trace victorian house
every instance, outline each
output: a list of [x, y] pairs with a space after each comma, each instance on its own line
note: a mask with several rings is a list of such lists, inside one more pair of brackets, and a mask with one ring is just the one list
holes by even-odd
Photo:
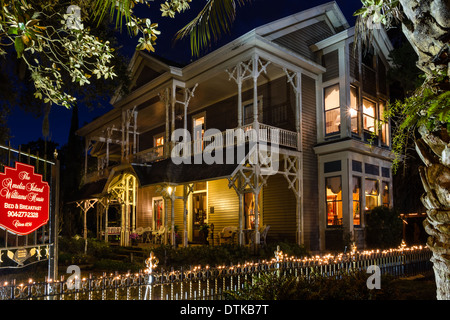
[[[180, 66], [142, 52], [135, 53], [130, 64], [133, 79], [132, 90], [127, 96], [117, 96], [112, 99], [113, 110], [84, 126], [77, 132], [86, 140], [86, 169], [82, 194], [78, 202], [86, 211], [95, 204], [98, 216], [99, 234], [107, 240], [116, 234], [122, 245], [128, 245], [136, 230], [149, 230], [163, 242], [186, 245], [200, 241], [201, 230], [205, 224], [213, 225], [212, 235], [217, 244], [222, 231], [228, 227], [235, 231], [237, 243], [244, 245], [264, 241], [294, 241], [313, 251], [343, 248], [343, 238], [350, 237], [362, 248], [364, 244], [365, 215], [375, 206], [393, 206], [389, 123], [380, 123], [388, 96], [386, 73], [389, 66], [388, 55], [392, 47], [383, 28], [374, 30], [374, 41], [368, 50], [354, 50], [354, 31], [335, 2], [330, 2], [259, 27], [188, 65]], [[95, 170], [88, 170], [88, 156], [98, 159]]]

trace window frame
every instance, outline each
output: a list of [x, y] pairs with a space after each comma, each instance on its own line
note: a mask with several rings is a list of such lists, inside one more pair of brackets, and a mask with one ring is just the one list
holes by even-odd
[[[365, 202], [365, 206], [364, 210], [366, 213], [371, 211], [374, 208], [378, 206], [379, 206], [380, 198], [379, 200], [380, 194], [380, 180], [375, 178], [369, 178], [365, 177], [364, 182], [364, 190]], [[376, 182], [377, 192], [377, 194], [368, 194], [367, 191], [367, 181], [372, 181]], [[376, 201], [375, 205], [373, 208], [369, 208], [368, 205], [368, 197], [372, 197], [377, 200]]]
[[[343, 209], [343, 190], [342, 179], [343, 181], [342, 175], [333, 175], [324, 177], [325, 181], [325, 206], [326, 228], [339, 228], [343, 227], [343, 218], [344, 214]], [[328, 200], [329, 197], [327, 192], [328, 188], [327, 180], [333, 178], [340, 178], [340, 191], [336, 195], [336, 199], [332, 200]], [[329, 211], [330, 205], [337, 214], [335, 214], [331, 223], [331, 225], [329, 221], [329, 215], [330, 217]], [[340, 212], [341, 218], [339, 218], [339, 210]], [[340, 199], [337, 197], [340, 193]]]
[[[388, 208], [390, 207], [390, 202], [391, 204], [390, 197], [391, 191], [389, 181], [382, 180], [381, 183], [381, 188], [380, 192], [381, 196], [381, 205]], [[386, 185], [388, 187], [387, 192], [387, 201], [389, 202], [384, 202], [385, 198], [383, 194], [385, 189], [384, 190], [384, 185]]]
[[[359, 137], [361, 133], [361, 112], [360, 93], [359, 86], [358, 86], [351, 84], [350, 87], [350, 104], [349, 108], [350, 122], [350, 130], [352, 134], [352, 135], [357, 136]], [[354, 109], [352, 106], [352, 89], [356, 90], [355, 91], [356, 96], [355, 101], [356, 99], [356, 105]], [[352, 117], [352, 113], [351, 109], [356, 111], [356, 131], [354, 131], [353, 122], [354, 117]]]
[[[379, 104], [379, 119], [381, 126], [379, 135], [380, 139], [381, 145], [386, 147], [390, 147], [390, 122], [388, 118], [384, 123], [384, 118], [382, 113], [387, 111], [388, 109], [386, 101], [380, 99]], [[383, 132], [385, 136], [384, 140], [383, 138]]]
[[[374, 134], [378, 134], [377, 126], [378, 116], [378, 112], [377, 103], [367, 97], [363, 97], [362, 102], [362, 112], [363, 122], [362, 126], [364, 132], [370, 134], [370, 135]], [[374, 105], [374, 115], [372, 116], [368, 114], [364, 111], [364, 101], [366, 101]], [[373, 125], [374, 131], [370, 131], [372, 130], [366, 128], [365, 118], [367, 117], [373, 119]]]
[[[323, 88], [323, 102], [324, 124], [324, 131], [325, 137], [329, 137], [339, 135], [341, 130], [340, 107], [341, 109], [340, 102], [340, 86], [339, 82], [334, 84], [330, 85]], [[334, 87], [338, 88], [337, 89], [338, 95], [338, 101], [337, 106], [331, 108], [327, 110], [326, 99], [326, 91], [331, 88], [333, 88]], [[338, 112], [338, 117], [335, 118], [338, 119], [339, 117], [339, 122], [336, 126], [338, 127], [337, 131], [329, 132], [327, 132], [327, 113], [331, 112], [335, 112], [336, 110], [340, 112]]]
[[[363, 180], [361, 176], [357, 175], [352, 175], [352, 208], [353, 226], [358, 228], [362, 226], [362, 194], [363, 196], [362, 182]], [[356, 201], [354, 197], [355, 194], [354, 189], [355, 191], [355, 186], [354, 179], [357, 179], [359, 182], [359, 193], [358, 198]], [[359, 224], [355, 224], [355, 203], [357, 203], [359, 207]]]

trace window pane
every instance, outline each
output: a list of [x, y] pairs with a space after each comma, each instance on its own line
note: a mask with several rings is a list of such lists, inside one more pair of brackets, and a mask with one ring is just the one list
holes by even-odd
[[340, 126], [340, 110], [338, 107], [337, 109], [331, 110], [325, 112], [326, 132], [326, 134], [330, 134], [339, 132]]
[[342, 225], [342, 192], [341, 177], [334, 177], [326, 178], [326, 202], [327, 208], [326, 206], [327, 216], [327, 225], [330, 226]]
[[375, 103], [372, 102], [364, 99], [363, 102], [363, 112], [364, 114], [374, 118], [375, 116]]
[[376, 207], [378, 206], [379, 187], [378, 180], [366, 179], [365, 182], [365, 195], [366, 203], [365, 210], [371, 210]]
[[372, 102], [364, 99], [363, 102], [363, 121], [364, 129], [372, 132], [376, 132], [375, 124], [376, 114], [376, 107], [375, 103]]
[[351, 86], [350, 89], [350, 109], [349, 109], [351, 120], [351, 131], [355, 133], [359, 133], [359, 124], [358, 126], [359, 120], [359, 110], [358, 103], [359, 105], [358, 93], [358, 89], [355, 87]]
[[326, 125], [325, 133], [328, 134], [336, 133], [340, 131], [340, 123], [339, 90], [339, 85], [337, 84], [332, 86], [331, 86], [324, 89], [324, 99], [325, 121]]
[[161, 137], [156, 137], [155, 140], [155, 147], [160, 146], [164, 144], [164, 136], [159, 136]]
[[361, 223], [361, 212], [360, 208], [361, 200], [361, 178], [359, 177], [353, 177], [353, 224], [358, 227]]
[[333, 109], [339, 107], [339, 86], [338, 84], [330, 87], [325, 88], [324, 92], [325, 102], [325, 110], [328, 110]]
[[389, 186], [388, 182], [382, 182], [382, 198], [383, 206], [389, 207], [390, 205], [390, 201]]
[[244, 117], [244, 124], [249, 124], [253, 122], [253, 103], [246, 105], [243, 107]]
[[383, 122], [381, 128], [381, 141], [384, 145], [388, 146], [389, 144], [389, 125], [387, 121], [385, 124], [384, 115], [385, 110], [385, 106], [384, 102], [380, 102], [379, 106], [380, 108], [380, 118], [382, 121]]

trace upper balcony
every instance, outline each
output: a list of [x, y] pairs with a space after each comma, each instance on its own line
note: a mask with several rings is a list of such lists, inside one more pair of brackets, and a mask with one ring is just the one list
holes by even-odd
[[222, 132], [217, 130], [204, 132], [202, 139], [187, 140], [177, 143], [171, 142], [167, 144], [162, 144], [139, 152], [133, 155], [132, 162], [137, 163], [148, 163], [165, 159], [174, 155], [184, 154], [182, 156], [190, 157], [202, 152], [207, 148], [210, 149], [227, 148], [251, 142], [284, 148], [297, 151], [299, 148], [299, 133], [260, 123], [257, 123], [258, 129], [255, 129], [255, 125], [251, 124], [233, 129], [228, 129]]

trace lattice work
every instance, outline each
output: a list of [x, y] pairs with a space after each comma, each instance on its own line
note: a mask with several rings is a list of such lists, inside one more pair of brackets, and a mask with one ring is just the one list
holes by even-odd
[[301, 171], [300, 158], [297, 156], [283, 155], [283, 161], [284, 167], [282, 173], [288, 183], [288, 188], [292, 190], [297, 198], [298, 197], [301, 196]]
[[93, 208], [98, 201], [98, 199], [97, 198], [93, 198], [91, 199], [87, 199], [79, 201], [76, 202], [78, 208], [79, 206], [83, 211], [85, 214], [89, 209]]
[[257, 56], [254, 57], [254, 58], [244, 62], [240, 62], [234, 67], [230, 70], [228, 69], [224, 70], [229, 74], [229, 80], [233, 79], [237, 83], [241, 83], [246, 80], [252, 78], [258, 77], [263, 73], [267, 73], [267, 67], [270, 63], [270, 61], [264, 61]]
[[[137, 187], [136, 182], [136, 178], [131, 175], [123, 175], [120, 179], [109, 187], [108, 191], [113, 199], [115, 199], [122, 204], [127, 202], [130, 203], [134, 203], [136, 188]], [[128, 192], [126, 192], [127, 186], [127, 179], [128, 181]], [[128, 199], [125, 197], [128, 193]]]

